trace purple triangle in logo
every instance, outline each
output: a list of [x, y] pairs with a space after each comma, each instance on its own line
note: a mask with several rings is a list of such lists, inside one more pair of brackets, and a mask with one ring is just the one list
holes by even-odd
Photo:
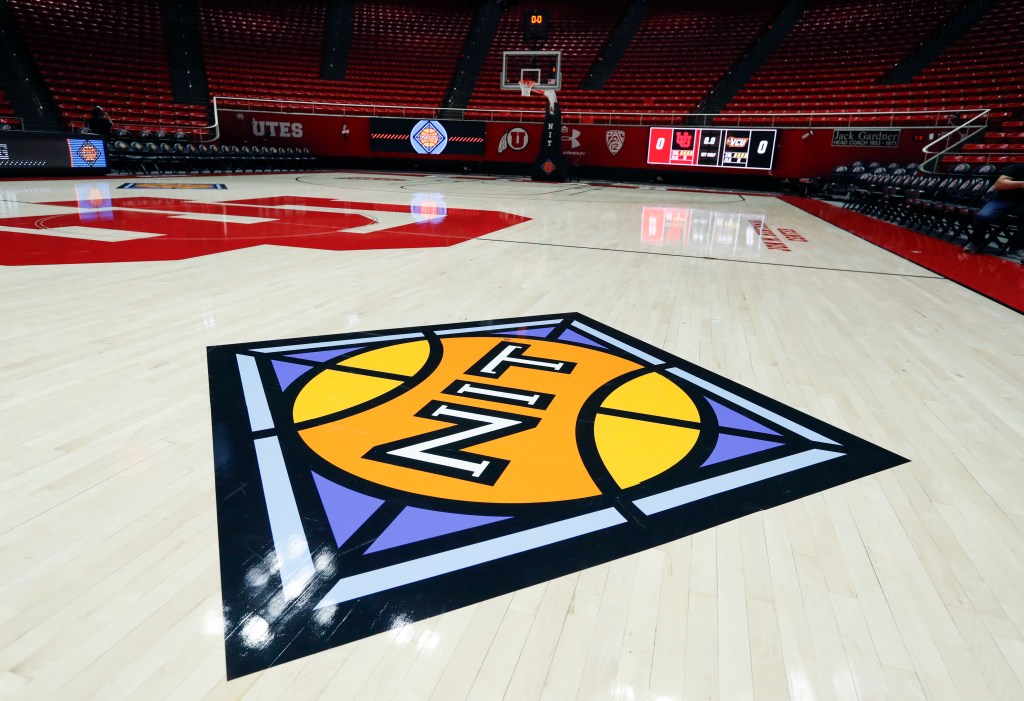
[[712, 453], [702, 466], [704, 467], [766, 450], [782, 444], [778, 442], [723, 434], [719, 434], [716, 446]]
[[293, 381], [307, 372], [316, 368], [311, 366], [295, 364], [274, 359], [272, 365], [278, 380], [281, 389], [285, 390]]
[[561, 340], [588, 345], [600, 348], [604, 348], [604, 346], [570, 329], [568, 329], [559, 336], [560, 341]]
[[777, 432], [764, 426], [741, 414], [709, 398], [708, 401], [711, 405], [718, 419], [719, 426], [723, 428], [730, 428], [774, 435], [782, 435]]
[[287, 357], [318, 362], [323, 362], [361, 349], [363, 346], [340, 349], [334, 349], [295, 354], [289, 354]]
[[343, 487], [313, 472], [313, 478], [325, 510], [332, 533], [339, 548], [343, 545], [362, 524], [384, 503], [383, 501]]
[[554, 327], [547, 327], [543, 328], [523, 328], [511, 330], [507, 329], [496, 333], [493, 335], [507, 336], [533, 337], [542, 338], [547, 337], [552, 331]]
[[410, 507], [406, 507], [391, 523], [369, 548], [367, 554], [484, 525], [509, 518], [505, 516], [482, 516], [443, 512]]

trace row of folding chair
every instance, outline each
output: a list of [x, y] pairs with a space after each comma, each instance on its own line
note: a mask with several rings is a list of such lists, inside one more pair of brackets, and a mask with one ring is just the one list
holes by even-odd
[[306, 148], [230, 146], [184, 143], [180, 142], [132, 141], [116, 140], [110, 149], [109, 160], [113, 170], [130, 174], [166, 174], [272, 172], [307, 170], [315, 167], [316, 157]]
[[[924, 233], [951, 240], [963, 237], [962, 243], [971, 236], [973, 217], [985, 204], [992, 183], [997, 175], [997, 169], [992, 165], [983, 166], [973, 173], [965, 163], [963, 168], [947, 174], [927, 174], [901, 168], [889, 172], [884, 168], [877, 168], [872, 172], [861, 172], [852, 184], [844, 207]], [[1020, 228], [1019, 217], [1007, 217], [993, 225], [990, 234], [1000, 251], [1006, 251]]]

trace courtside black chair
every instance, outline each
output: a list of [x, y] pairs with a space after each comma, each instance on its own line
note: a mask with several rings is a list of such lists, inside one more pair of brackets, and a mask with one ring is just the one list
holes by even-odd
[[253, 154], [254, 158], [253, 165], [254, 173], [257, 169], [262, 172], [268, 172], [272, 168], [270, 148], [266, 146], [258, 146], [253, 148]]
[[163, 172], [161, 166], [163, 159], [159, 144], [154, 141], [150, 141], [145, 144], [145, 148], [143, 156], [143, 161], [147, 168], [151, 168], [159, 174]]
[[209, 146], [205, 144], [202, 144], [197, 147], [197, 155], [196, 172], [213, 172], [211, 165], [212, 160]]
[[968, 226], [983, 202], [983, 197], [989, 186], [988, 181], [984, 178], [971, 177], [962, 179], [959, 186], [949, 192], [948, 200], [943, 206], [940, 213], [941, 221], [940, 237], [954, 239], [961, 234], [969, 234]]
[[158, 156], [157, 163], [161, 172], [176, 172], [174, 151], [170, 143], [165, 141], [158, 144]]
[[225, 154], [220, 145], [212, 143], [209, 147], [208, 156], [210, 168], [210, 172], [225, 172], [228, 165]]
[[128, 151], [126, 155], [126, 161], [130, 170], [130, 174], [135, 175], [140, 173], [145, 174], [148, 172], [146, 167], [145, 156], [146, 149], [144, 143], [137, 141], [131, 141], [128, 146]]
[[237, 146], [232, 146], [224, 145], [220, 147], [221, 157], [221, 163], [225, 172], [233, 172], [238, 168], [239, 154], [239, 150]]
[[108, 151], [108, 160], [111, 170], [115, 172], [127, 172], [129, 168], [128, 164], [129, 146], [127, 141], [118, 139], [114, 141]]
[[254, 162], [255, 164], [255, 159], [252, 147], [245, 145], [241, 147], [241, 158], [240, 162], [242, 173], [249, 169], [255, 171]]
[[201, 161], [198, 147], [192, 143], [188, 143], [184, 144], [185, 154], [185, 161], [187, 172], [190, 173], [201, 171]]

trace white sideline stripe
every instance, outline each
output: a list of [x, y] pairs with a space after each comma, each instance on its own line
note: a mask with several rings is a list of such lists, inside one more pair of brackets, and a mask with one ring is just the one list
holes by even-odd
[[281, 450], [277, 437], [272, 436], [254, 441], [262, 484], [284, 593], [287, 599], [295, 599], [313, 578], [316, 572], [309, 549]]
[[451, 329], [439, 330], [435, 332], [438, 336], [456, 334], [498, 330], [534, 327], [552, 325], [556, 325], [563, 320], [558, 318], [545, 320], [514, 323], [483, 326], [468, 326]]
[[624, 523], [626, 519], [614, 507], [602, 510], [466, 546], [344, 578], [337, 582], [334, 586], [316, 606], [317, 609], [336, 604], [498, 559]]
[[821, 435], [797, 423], [772, 412], [696, 376], [677, 368], [669, 368], [667, 372], [683, 378], [690, 382], [707, 390], [718, 396], [726, 399], [797, 434], [816, 442], [834, 445], [842, 445], [837, 442]]
[[101, 242], [119, 242], [163, 236], [162, 234], [143, 232], [102, 229], [80, 226], [72, 226], [48, 228], [28, 228], [7, 226], [0, 222], [0, 230], [4, 231], [31, 235], [80, 239]]
[[235, 355], [242, 385], [243, 393], [252, 431], [254, 432], [274, 428], [273, 420], [259, 374], [255, 358], [245, 355]]
[[273, 218], [254, 217], [234, 215], [205, 213], [187, 213], [173, 215], [170, 218], [229, 224], [253, 224], [280, 221]]
[[594, 338], [601, 340], [610, 345], [626, 352], [651, 364], [662, 364], [661, 360], [642, 351], [590, 327], [583, 323], [574, 320], [571, 326], [582, 330]]
[[841, 453], [817, 449], [814, 449], [801, 453], [704, 480], [640, 499], [633, 503], [647, 515], [651, 515], [776, 476], [821, 463], [845, 455]]
[[[293, 204], [274, 205], [266, 208], [307, 212], [321, 212], [335, 214], [354, 214], [363, 216], [373, 220], [369, 224], [338, 230], [342, 233], [353, 234], [366, 234], [374, 232], [417, 223], [419, 220], [413, 217], [410, 211], [400, 212], [393, 212], [363, 209], [355, 207], [329, 207], [309, 206]], [[423, 220], [433, 220], [442, 216], [436, 215]]]
[[339, 341], [327, 341], [267, 348], [251, 349], [252, 352], [263, 353], [270, 353], [286, 351], [333, 347], [344, 347], [354, 345], [368, 345], [385, 341], [400, 340], [418, 338], [423, 338], [423, 333], [416, 333], [400, 334], [388, 336], [370, 337], [362, 337], [358, 339], [354, 339]]

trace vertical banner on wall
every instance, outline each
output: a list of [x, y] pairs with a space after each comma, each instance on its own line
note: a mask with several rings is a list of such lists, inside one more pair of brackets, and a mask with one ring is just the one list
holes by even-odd
[[568, 178], [568, 172], [567, 165], [562, 153], [561, 126], [561, 114], [559, 105], [555, 103], [546, 106], [541, 142], [538, 154], [535, 160], [531, 179], [538, 181], [546, 181], [565, 182]]

